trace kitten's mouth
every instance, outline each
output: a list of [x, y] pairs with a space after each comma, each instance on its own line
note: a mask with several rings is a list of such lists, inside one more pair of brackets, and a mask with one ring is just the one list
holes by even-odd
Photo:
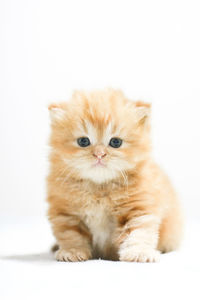
[[101, 167], [105, 167], [106, 165], [100, 160], [96, 161], [93, 165], [93, 167], [100, 166]]

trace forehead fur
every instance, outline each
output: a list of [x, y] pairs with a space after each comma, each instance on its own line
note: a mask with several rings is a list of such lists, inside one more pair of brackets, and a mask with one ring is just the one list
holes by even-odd
[[135, 119], [133, 115], [136, 107], [136, 103], [127, 99], [122, 92], [117, 90], [108, 89], [103, 91], [94, 91], [89, 93], [80, 91], [75, 92], [72, 97], [68, 104], [68, 117], [78, 118], [84, 121], [86, 120], [96, 127], [99, 127], [100, 130], [102, 125], [104, 127], [111, 123], [114, 127], [117, 120], [117, 126], [119, 126], [119, 122], [124, 123], [124, 121], [133, 123]]
[[126, 98], [122, 92], [118, 90], [107, 89], [98, 91], [100, 90], [90, 92], [80, 91], [76, 91], [68, 102], [56, 104], [49, 107], [53, 121], [52, 124], [55, 129], [68, 128], [68, 135], [76, 133], [78, 135], [84, 132], [90, 136], [90, 133], [94, 134], [95, 130], [99, 136], [102, 136], [105, 131], [110, 134], [118, 135], [119, 134], [130, 136], [130, 132], [137, 133], [138, 126], [144, 124], [148, 113], [150, 105], [139, 101], [138, 102], [134, 102]]

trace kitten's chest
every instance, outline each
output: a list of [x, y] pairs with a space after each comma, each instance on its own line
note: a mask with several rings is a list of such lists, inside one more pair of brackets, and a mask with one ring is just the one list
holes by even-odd
[[84, 221], [90, 231], [92, 235], [93, 246], [101, 250], [105, 248], [110, 242], [111, 241], [111, 237], [115, 229], [116, 225], [116, 218], [112, 213], [111, 209], [102, 201], [103, 202], [90, 204], [84, 211], [83, 216]]
[[126, 194], [123, 189], [122, 192], [117, 185], [113, 185], [108, 188], [103, 190], [90, 190], [80, 189], [80, 197], [78, 197], [77, 208], [80, 214], [80, 218], [82, 219], [92, 235], [93, 246], [103, 252], [107, 247], [111, 246], [112, 241], [112, 237], [118, 224], [118, 217], [120, 214], [120, 201], [124, 198]]

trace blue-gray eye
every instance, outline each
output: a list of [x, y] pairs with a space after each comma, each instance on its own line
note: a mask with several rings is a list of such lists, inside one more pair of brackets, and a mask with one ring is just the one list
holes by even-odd
[[90, 141], [89, 138], [85, 137], [81, 137], [77, 139], [77, 142], [80, 147], [86, 147], [90, 145]]
[[119, 138], [111, 138], [110, 142], [109, 143], [110, 146], [114, 148], [119, 148], [122, 144], [122, 140]]

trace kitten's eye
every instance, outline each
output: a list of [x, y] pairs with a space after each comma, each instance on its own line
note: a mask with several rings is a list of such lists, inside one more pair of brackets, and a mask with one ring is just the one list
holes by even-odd
[[122, 144], [122, 140], [119, 138], [111, 138], [110, 142], [109, 143], [110, 146], [114, 148], [119, 148]]
[[80, 137], [82, 138], [78, 138], [77, 141], [78, 145], [81, 147], [86, 147], [90, 145], [90, 142], [89, 138], [85, 137]]

